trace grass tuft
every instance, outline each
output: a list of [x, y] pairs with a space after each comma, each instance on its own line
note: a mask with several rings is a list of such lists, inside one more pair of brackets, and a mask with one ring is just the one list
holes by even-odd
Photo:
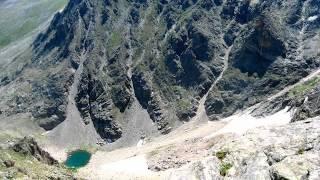
[[219, 151], [215, 153], [215, 155], [218, 159], [222, 161], [224, 158], [225, 160], [226, 155], [229, 154], [229, 151], [223, 150], [221, 151]]
[[297, 154], [301, 155], [304, 154], [305, 150], [304, 148], [300, 148], [297, 152]]
[[319, 84], [320, 84], [320, 77], [316, 77], [302, 84], [295, 87], [291, 90], [289, 92], [289, 97], [293, 97], [300, 96], [310, 91], [314, 88]]
[[222, 176], [226, 176], [227, 175], [229, 170], [232, 168], [232, 164], [228, 163], [222, 163], [220, 167], [220, 175]]

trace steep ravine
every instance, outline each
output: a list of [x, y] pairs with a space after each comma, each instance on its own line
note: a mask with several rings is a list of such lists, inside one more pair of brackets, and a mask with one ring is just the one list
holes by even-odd
[[[132, 74], [132, 70], [134, 67], [133, 61], [134, 51], [132, 47], [132, 40], [131, 27], [129, 24], [126, 33], [126, 39], [128, 43], [128, 57], [126, 61], [127, 75], [130, 80], [130, 84], [132, 96], [131, 104], [124, 114], [124, 119], [129, 121], [124, 126], [124, 130], [121, 139], [110, 145], [106, 146], [106, 149], [116, 149], [125, 146], [132, 146], [136, 145], [141, 141], [143, 141], [151, 136], [158, 134], [157, 129], [150, 117], [146, 109], [143, 109], [136, 97], [134, 87], [133, 89]], [[143, 57], [143, 52], [141, 56], [141, 60]]]
[[205, 95], [200, 99], [198, 108], [196, 114], [196, 115], [194, 118], [195, 121], [199, 121], [204, 122], [209, 121], [209, 119], [207, 115], [205, 103], [209, 95], [209, 94], [216, 85], [221, 79], [222, 78], [224, 73], [228, 68], [229, 58], [230, 52], [232, 48], [232, 46], [228, 47], [227, 46], [224, 57], [221, 57], [221, 59], [223, 59], [224, 66], [222, 71], [220, 74], [211, 86]]
[[301, 26], [302, 26], [298, 36], [298, 47], [296, 51], [297, 56], [297, 60], [299, 60], [303, 59], [304, 51], [304, 40], [306, 35], [306, 31], [308, 28], [308, 23], [307, 21], [308, 17], [306, 16], [307, 12], [307, 4], [311, 2], [310, 0], [306, 0], [305, 2], [304, 0], [301, 11], [301, 16], [300, 20], [301, 22]]
[[[84, 145], [94, 145], [102, 141], [101, 139], [95, 130], [93, 123], [85, 124], [81, 116], [76, 103], [75, 99], [78, 93], [78, 89], [80, 81], [81, 76], [83, 72], [83, 64], [87, 59], [87, 55], [88, 49], [84, 48], [79, 57], [78, 55], [79, 61], [79, 66], [75, 71], [73, 77], [73, 82], [70, 88], [68, 98], [67, 111], [66, 120], [54, 129], [55, 130], [50, 131], [48, 135], [52, 145], [56, 145], [60, 147], [71, 148], [80, 147]], [[85, 44], [91, 29], [91, 21], [85, 34], [85, 39], [84, 44]], [[78, 25], [81, 27], [81, 24]], [[87, 136], [83, 136], [84, 134]], [[84, 138], [78, 138], [82, 137]]]

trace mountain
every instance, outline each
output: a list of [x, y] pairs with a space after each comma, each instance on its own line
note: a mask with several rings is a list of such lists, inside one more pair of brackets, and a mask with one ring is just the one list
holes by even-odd
[[[319, 38], [319, 20], [317, 16], [319, 8], [317, 1], [294, 1], [289, 3], [280, 1], [126, 1], [113, 1], [78, 0], [69, 2], [63, 12], [56, 14], [47, 30], [39, 35], [27, 52], [20, 55], [6, 67], [1, 76], [1, 89], [16, 88], [13, 92], [1, 93], [1, 110], [7, 117], [19, 113], [30, 113], [39, 126], [50, 131], [70, 117], [79, 114], [85, 124], [92, 124], [99, 136], [107, 142], [113, 142], [121, 138], [130, 127], [126, 127], [134, 117], [143, 115], [147, 121], [153, 120], [155, 129], [165, 134], [183, 122], [188, 121], [197, 115], [197, 109], [203, 101], [208, 120], [215, 120], [232, 114], [238, 110], [255, 104], [306, 76], [319, 66], [318, 42]], [[131, 113], [131, 108], [137, 108]], [[140, 132], [148, 134], [153, 132]], [[142, 122], [147, 126], [148, 122]]]
[[[0, 68], [0, 117], [5, 130], [18, 126], [18, 135], [45, 134], [47, 144], [71, 148], [98, 144], [109, 150], [136, 144], [142, 138], [155, 137], [173, 132], [184, 124], [193, 123], [199, 124], [209, 121], [218, 121], [254, 106], [252, 114], [257, 117], [273, 114], [288, 107], [295, 109], [292, 122], [319, 116], [320, 79], [317, 73], [320, 65], [320, 0], [294, 0], [290, 1], [272, 0], [109, 0], [70, 0], [62, 12], [57, 12], [46, 29], [41, 31], [30, 45], [10, 57], [2, 55], [4, 63]], [[11, 4], [8, 0], [0, 4]]]

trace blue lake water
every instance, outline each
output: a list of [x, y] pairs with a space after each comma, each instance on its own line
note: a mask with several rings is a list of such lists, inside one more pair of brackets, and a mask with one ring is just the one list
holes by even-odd
[[91, 153], [87, 152], [89, 151], [81, 150], [76, 150], [78, 151], [74, 151], [69, 154], [67, 160], [66, 159], [65, 164], [67, 167], [75, 169], [83, 167], [88, 164], [91, 157]]

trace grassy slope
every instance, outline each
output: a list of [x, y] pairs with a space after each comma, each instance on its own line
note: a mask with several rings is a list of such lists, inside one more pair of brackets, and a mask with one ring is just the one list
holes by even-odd
[[289, 92], [289, 97], [298, 97], [303, 95], [309, 92], [315, 88], [320, 82], [320, 77], [315, 77], [311, 79], [312, 80], [306, 81], [306, 82], [295, 87], [291, 90]]
[[0, 3], [0, 49], [13, 42], [20, 39], [37, 28], [44, 22], [53, 15], [53, 13], [57, 11], [65, 6], [68, 0], [18, 0], [20, 1], [12, 0], [6, 0]]
[[[71, 179], [73, 172], [72, 170], [68, 169], [62, 164], [56, 165], [49, 165], [39, 161], [34, 157], [30, 155], [24, 155], [20, 153], [16, 152], [11, 149], [7, 147], [2, 147], [3, 143], [4, 144], [8, 145], [8, 142], [13, 142], [18, 140], [12, 136], [5, 133], [6, 132], [1, 131], [0, 134], [0, 179], [10, 178], [15, 179], [48, 179], [51, 177], [56, 177], [67, 178]], [[14, 162], [14, 167], [6, 167], [3, 161], [9, 161], [9, 160]]]
[[[26, 156], [9, 149], [2, 149], [0, 147], [0, 179], [4, 175], [8, 177], [8, 176], [14, 179], [24, 178], [39, 179], [46, 179], [49, 177], [58, 177], [60, 176], [67, 177], [72, 175], [72, 171], [67, 169], [63, 165], [51, 166], [44, 163], [40, 162], [33, 157], [28, 155]], [[3, 161], [7, 161], [8, 160], [12, 161], [15, 163], [14, 167], [7, 168], [3, 163]]]

